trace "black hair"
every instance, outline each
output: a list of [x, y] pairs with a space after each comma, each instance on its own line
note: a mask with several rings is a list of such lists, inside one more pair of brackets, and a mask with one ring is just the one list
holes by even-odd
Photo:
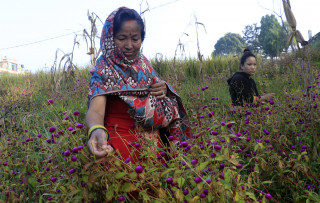
[[137, 21], [139, 27], [141, 32], [141, 39], [143, 43], [143, 41], [145, 37], [145, 27], [142, 19], [140, 15], [133, 9], [124, 8], [120, 8], [116, 14], [114, 18], [113, 33], [114, 38], [116, 35], [120, 30], [124, 22], [131, 20], [131, 21], [133, 20]]
[[247, 49], [244, 49], [243, 54], [240, 60], [240, 65], [239, 69], [241, 69], [241, 66], [244, 65], [244, 64], [247, 59], [247, 58], [252, 57], [256, 58], [256, 56], [251, 52], [249, 48], [245, 48]]

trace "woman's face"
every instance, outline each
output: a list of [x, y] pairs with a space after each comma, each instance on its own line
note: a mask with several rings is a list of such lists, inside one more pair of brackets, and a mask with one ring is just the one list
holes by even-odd
[[243, 66], [242, 64], [241, 67], [242, 71], [250, 75], [254, 75], [256, 71], [256, 58], [251, 56], [247, 58]]
[[124, 22], [121, 28], [117, 34], [116, 33], [115, 38], [114, 40], [116, 44], [120, 49], [126, 57], [129, 60], [133, 60], [137, 55], [139, 53], [142, 41], [141, 40], [141, 35], [140, 28], [137, 22], [138, 21], [132, 20], [134, 21], [128, 21]]

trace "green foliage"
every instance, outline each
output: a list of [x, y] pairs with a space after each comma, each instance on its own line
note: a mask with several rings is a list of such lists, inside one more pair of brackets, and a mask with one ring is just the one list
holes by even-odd
[[[121, 197], [126, 202], [244, 202], [248, 201], [307, 202], [319, 202], [319, 141], [320, 124], [319, 97], [319, 69], [313, 69], [314, 83], [310, 89], [311, 101], [304, 94], [295, 54], [283, 57], [278, 61], [264, 61], [258, 56], [258, 68], [254, 78], [260, 92], [276, 92], [275, 100], [241, 108], [232, 107], [226, 81], [231, 73], [228, 66], [232, 67], [232, 72], [237, 71], [238, 58], [218, 56], [203, 61], [207, 74], [201, 81], [191, 68], [197, 68], [198, 60], [179, 61], [179, 72], [187, 76], [178, 81], [172, 78], [172, 61], [167, 60], [157, 65], [161, 76], [177, 90], [188, 112], [194, 137], [188, 149], [170, 144], [170, 148], [156, 148], [144, 137], [136, 137], [142, 146], [140, 155], [146, 159], [138, 163], [126, 163], [115, 154], [110, 154], [103, 158], [97, 159], [90, 155], [86, 145], [88, 140], [86, 128], [76, 128], [79, 123], [84, 123], [86, 111], [86, 98], [90, 74], [88, 69], [81, 69], [55, 92], [52, 92], [49, 84], [50, 74], [45, 72], [20, 76], [0, 76], [1, 89], [4, 93], [0, 97], [0, 123], [0, 202], [116, 202]], [[134, 169], [138, 164], [144, 167], [143, 173], [137, 174]], [[152, 147], [166, 154], [159, 158], [157, 153], [151, 152]], [[56, 126], [56, 132], [49, 132], [49, 126]], [[62, 155], [66, 150], [71, 152], [70, 157]], [[53, 99], [53, 104], [47, 105], [47, 99]], [[80, 110], [80, 115], [73, 115], [74, 110]], [[272, 194], [272, 200], [267, 200], [267, 193]], [[171, 177], [175, 184], [171, 184], [166, 179]], [[79, 148], [78, 152], [72, 152], [72, 148]], [[78, 158], [74, 161], [70, 160], [72, 155]], [[199, 163], [190, 164], [195, 158]], [[219, 144], [222, 150], [215, 148]], [[69, 131], [70, 126], [75, 130]], [[74, 173], [69, 172], [73, 167]], [[217, 135], [211, 131], [218, 131]]]
[[225, 36], [221, 37], [214, 46], [215, 50], [213, 51], [213, 55], [217, 55], [219, 54], [224, 55], [241, 53], [246, 46], [247, 46], [245, 42], [239, 34], [233, 33], [226, 33]]
[[258, 38], [262, 48], [265, 54], [271, 57], [273, 57], [278, 56], [280, 52], [282, 52], [285, 47], [285, 44], [287, 39], [283, 29], [278, 21], [275, 16], [276, 15], [267, 15], [262, 17], [260, 22], [261, 26], [261, 30]]
[[259, 36], [260, 31], [260, 27], [257, 26], [257, 23], [253, 23], [255, 24], [245, 26], [243, 33], [243, 38], [246, 43], [247, 43], [248, 47], [251, 51], [255, 53], [259, 53], [261, 48], [261, 45], [258, 38]]

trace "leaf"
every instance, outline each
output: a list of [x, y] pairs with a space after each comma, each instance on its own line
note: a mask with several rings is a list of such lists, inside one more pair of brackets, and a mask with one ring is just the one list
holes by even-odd
[[184, 195], [183, 195], [181, 190], [180, 189], [176, 191], [175, 196], [177, 199], [178, 200], [181, 202], [183, 201], [184, 197]]
[[114, 190], [113, 186], [110, 186], [107, 191], [106, 196], [107, 200], [111, 200], [113, 198], [114, 194]]
[[137, 177], [137, 173], [133, 172], [129, 174], [129, 176], [131, 179], [135, 179]]
[[97, 173], [90, 175], [88, 179], [88, 182], [95, 182], [95, 181], [101, 174], [100, 173]]
[[177, 182], [180, 188], [182, 188], [183, 184], [184, 186], [185, 180], [183, 177], [179, 177], [178, 179], [177, 177]]
[[170, 169], [166, 169], [163, 173], [162, 171], [161, 176], [163, 176], [170, 172], [171, 171], [175, 170], [175, 168], [168, 168]]
[[190, 203], [195, 203], [199, 200], [199, 196], [195, 196], [191, 201], [190, 199]]
[[143, 191], [142, 191], [138, 194], [141, 196], [143, 196], [143, 200], [146, 201], [150, 201], [150, 197]]
[[200, 172], [201, 171], [205, 169], [209, 163], [207, 160], [206, 162], [200, 163], [200, 164], [196, 169], [196, 171]]
[[76, 190], [71, 191], [73, 192], [68, 193], [67, 197], [70, 197], [82, 191], [78, 189]]
[[60, 189], [65, 193], [67, 193], [67, 189], [63, 186], [60, 186]]
[[272, 181], [264, 181], [261, 183], [266, 184], [272, 184], [274, 182]]
[[160, 188], [159, 191], [159, 198], [164, 199], [168, 198], [167, 197], [167, 195], [163, 188]]
[[28, 184], [32, 186], [34, 189], [36, 185], [36, 181], [34, 177], [32, 176], [28, 176]]
[[280, 169], [283, 170], [285, 167], [284, 163], [280, 160], [279, 160], [278, 164]]
[[130, 183], [126, 183], [122, 186], [121, 190], [125, 192], [131, 192], [136, 190], [136, 186], [134, 184]]
[[236, 159], [235, 155], [232, 155], [230, 159], [228, 161], [234, 165], [236, 165], [236, 167], [239, 163]]
[[114, 162], [115, 165], [118, 166], [122, 166], [122, 165], [119, 159], [116, 159]]
[[220, 155], [216, 157], [215, 160], [217, 161], [221, 161], [226, 160], [226, 157], [224, 155]]
[[234, 198], [235, 203], [236, 202], [240, 201], [240, 197], [238, 192], [236, 192], [236, 194]]
[[116, 179], [120, 179], [124, 177], [127, 173], [125, 172], [118, 172], [115, 176]]
[[255, 195], [254, 194], [250, 192], [246, 192], [246, 195], [250, 198], [256, 201], [257, 201]]

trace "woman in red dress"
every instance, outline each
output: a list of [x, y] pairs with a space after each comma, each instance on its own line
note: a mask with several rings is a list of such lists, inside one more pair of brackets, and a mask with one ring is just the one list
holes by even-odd
[[138, 161], [139, 155], [139, 151], [131, 152], [135, 148], [128, 146], [137, 142], [137, 135], [140, 134], [153, 141], [156, 146], [161, 146], [160, 136], [165, 136], [159, 132], [164, 131], [171, 136], [174, 142], [186, 140], [190, 138], [190, 129], [188, 119], [180, 98], [171, 86], [162, 80], [157, 76], [150, 63], [140, 52], [141, 45], [145, 37], [144, 24], [140, 16], [135, 10], [123, 7], [111, 13], [107, 19], [103, 28], [100, 45], [101, 45], [102, 54], [97, 61], [95, 67], [91, 72], [90, 86], [88, 98], [88, 104], [89, 108], [86, 117], [86, 124], [89, 129], [89, 136], [88, 147], [90, 152], [99, 157], [105, 156], [109, 152], [117, 151], [124, 160], [130, 158], [132, 163]]

